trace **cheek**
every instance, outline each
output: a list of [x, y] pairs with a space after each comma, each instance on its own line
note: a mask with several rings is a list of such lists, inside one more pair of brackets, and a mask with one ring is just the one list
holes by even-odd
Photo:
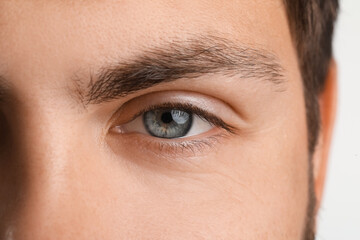
[[[191, 239], [194, 232], [203, 237], [235, 239], [239, 234], [247, 239], [264, 239], [270, 235], [273, 239], [281, 239], [281, 236], [286, 236], [290, 239], [300, 239], [306, 214], [308, 191], [308, 160], [305, 128], [303, 123], [299, 124], [297, 129], [290, 123], [287, 129], [286, 124], [281, 125], [284, 130], [276, 129], [246, 139], [240, 138], [230, 140], [218, 147], [214, 152], [203, 157], [201, 171], [198, 167], [197, 172], [166, 171], [162, 172], [156, 167], [146, 169], [140, 166], [116, 160], [117, 164], [110, 166], [102, 166], [106, 179], [90, 185], [94, 186], [98, 185], [98, 191], [105, 197], [100, 201], [94, 204], [104, 223], [112, 219], [109, 224], [116, 224], [118, 231], [128, 231], [129, 227], [140, 229], [141, 233], [137, 231], [138, 236], [151, 233], [158, 237], [166, 228], [167, 236], [179, 235], [183, 238]], [[120, 214], [116, 216], [111, 215], [112, 210]], [[99, 206], [104, 206], [107, 210], [98, 210]]]
[[[206, 183], [206, 187], [201, 189], [201, 193], [195, 197], [205, 200], [207, 196], [202, 193], [207, 192], [217, 193], [217, 197], [211, 208], [215, 212], [217, 226], [214, 227], [219, 231], [221, 223], [230, 231], [226, 234], [239, 232], [250, 234], [248, 239], [264, 239], [268, 236], [272, 236], [272, 239], [282, 239], [281, 236], [286, 236], [290, 239], [300, 239], [303, 230], [306, 217], [308, 200], [308, 160], [306, 136], [306, 129], [297, 128], [297, 132], [291, 132], [292, 126], [286, 134], [279, 134], [283, 131], [263, 133], [256, 139], [249, 141], [238, 140], [222, 147], [212, 158], [208, 159], [211, 163], [207, 170], [209, 176], [201, 180]], [[209, 220], [204, 215], [205, 222]], [[209, 209], [207, 205], [204, 209]]]
[[154, 239], [164, 236], [179, 236], [183, 239], [193, 239], [196, 232], [198, 237], [235, 239], [240, 235], [247, 239], [265, 239], [270, 236], [274, 239], [281, 239], [281, 236], [287, 236], [291, 239], [299, 239], [305, 218], [307, 199], [307, 165], [306, 142], [299, 136], [289, 133], [292, 138], [285, 137], [277, 131], [272, 131], [252, 140], [240, 138], [230, 140], [218, 147], [213, 153], [206, 156], [202, 171], [190, 172], [169, 171], [160, 173], [158, 168], [144, 168], [119, 157], [112, 159], [108, 152], [91, 151], [89, 147], [84, 146], [83, 159], [77, 168], [73, 167], [72, 184], [58, 207], [61, 211], [62, 218], [58, 218], [57, 226], [74, 226], [74, 229], [81, 229], [82, 224], [94, 226], [94, 231], [100, 232], [106, 229], [112, 229], [107, 234], [143, 239], [144, 236], [150, 236]]
[[232, 229], [237, 229], [241, 232], [250, 234], [248, 239], [265, 239], [269, 236], [273, 239], [282, 239], [285, 235], [287, 239], [300, 239], [303, 232], [304, 226], [306, 220], [309, 195], [309, 163], [306, 118], [302, 95], [301, 87], [297, 87], [291, 98], [285, 94], [284, 99], [280, 98], [278, 102], [286, 102], [282, 104], [275, 104], [276, 108], [268, 107], [270, 114], [264, 109], [263, 121], [252, 130], [223, 145], [209, 158], [207, 171], [211, 173], [206, 180], [208, 184], [207, 188], [219, 193], [221, 199], [213, 209], [222, 209], [228, 207], [227, 215], [222, 213], [215, 216], [224, 216], [224, 222], [236, 222], [236, 224], [225, 225]]
[[152, 239], [159, 239], [163, 236], [185, 239], [193, 239], [195, 233], [199, 238], [210, 239], [236, 239], [239, 235], [246, 239], [265, 239], [270, 236], [274, 239], [281, 239], [280, 236], [291, 236], [287, 239], [298, 239], [305, 216], [307, 185], [307, 158], [303, 148], [297, 146], [296, 140], [283, 142], [283, 148], [279, 148], [279, 138], [276, 142], [270, 134], [261, 137], [262, 141], [230, 140], [204, 159], [207, 163], [202, 172], [174, 172], [163, 174], [156, 169], [145, 169], [124, 159], [116, 158], [104, 149], [100, 151], [96, 144], [84, 141], [77, 146], [77, 151], [71, 169], [59, 176], [58, 181], [62, 185], [58, 192], [52, 194], [53, 198], [39, 204], [35, 196], [28, 204], [27, 211], [23, 215], [21, 225], [31, 229], [37, 229], [36, 225], [46, 222], [52, 228], [39, 230], [35, 234], [66, 234], [79, 236], [83, 235], [82, 226], [94, 226], [87, 233], [102, 234], [103, 239], [126, 236], [133, 239], [142, 239], [148, 235]]

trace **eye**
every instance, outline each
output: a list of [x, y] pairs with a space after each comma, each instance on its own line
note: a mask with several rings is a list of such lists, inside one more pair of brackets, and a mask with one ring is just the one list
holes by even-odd
[[206, 120], [206, 116], [202, 116], [194, 111], [176, 108], [156, 108], [144, 112], [133, 120], [119, 127], [123, 133], [136, 132], [145, 134], [153, 136], [153, 137], [170, 139], [187, 137], [197, 135], [211, 130], [215, 126], [210, 121]]
[[159, 110], [149, 111], [143, 114], [143, 123], [148, 133], [155, 137], [166, 138], [178, 138], [186, 136], [190, 129], [193, 121], [193, 117], [192, 113], [187, 112], [175, 109], [171, 109], [167, 110]]
[[162, 92], [156, 92], [134, 98], [122, 104], [113, 114], [109, 122], [108, 127], [107, 141], [112, 150], [119, 155], [125, 152], [130, 152], [140, 158], [145, 155], [148, 162], [150, 154], [156, 154], [156, 159], [161, 156], [166, 160], [173, 157], [180, 158], [183, 156], [191, 156], [196, 153], [204, 153], [208, 150], [214, 150], [222, 140], [226, 140], [240, 134], [240, 126], [235, 124], [237, 118], [235, 118], [236, 114], [227, 104], [215, 98], [197, 93], [176, 91], [166, 91]]

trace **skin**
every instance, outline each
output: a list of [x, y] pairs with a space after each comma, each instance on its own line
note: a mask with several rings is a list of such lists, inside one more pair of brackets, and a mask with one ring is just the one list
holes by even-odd
[[[0, 230], [5, 239], [172, 239], [305, 239], [309, 201], [309, 184], [313, 184], [317, 200], [316, 209], [321, 199], [335, 106], [335, 62], [331, 66], [324, 94], [319, 95], [323, 127], [319, 139], [319, 145], [312, 159], [315, 168], [310, 167], [307, 140], [307, 131], [302, 83], [296, 54], [289, 30], [285, 11], [281, 1], [205, 1], [201, 0], [147, 1], [42, 1], [38, 0], [0, 2], [0, 73], [7, 83], [9, 99], [1, 104], [8, 136], [1, 154], [0, 169]], [[169, 83], [163, 83], [109, 102], [84, 107], [70, 92], [74, 85], [74, 75], [86, 84], [90, 81], [90, 73], [117, 59], [130, 59], [151, 46], [159, 46], [172, 40], [183, 41], [192, 36], [209, 33], [243, 45], [265, 50], [275, 55], [283, 69], [284, 83], [277, 85], [255, 78], [243, 79], [216, 74], [202, 76], [190, 81], [183, 79]], [[180, 144], [184, 139], [169, 140], [164, 148], [160, 149], [159, 144], [165, 141], [140, 133], [121, 133], [113, 131], [113, 127], [130, 121], [132, 115], [153, 103], [170, 101], [171, 96], [177, 97], [174, 101], [200, 102], [200, 106], [210, 110], [224, 121], [237, 129], [236, 134], [230, 134], [217, 127], [189, 138], [196, 140], [217, 136], [208, 146], [181, 149], [168, 142]], [[310, 182], [310, 173], [315, 181]], [[121, 115], [117, 110], [122, 107]]]

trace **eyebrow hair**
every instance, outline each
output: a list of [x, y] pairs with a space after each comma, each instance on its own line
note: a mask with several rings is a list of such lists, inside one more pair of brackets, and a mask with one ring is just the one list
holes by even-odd
[[140, 55], [126, 61], [122, 61], [110, 66], [102, 68], [94, 78], [96, 81], [91, 80], [86, 92], [79, 90], [80, 95], [85, 101], [85, 105], [92, 104], [97, 104], [123, 97], [141, 90], [146, 89], [161, 83], [174, 81], [180, 79], [193, 79], [198, 78], [206, 74], [220, 74], [228, 76], [237, 76], [242, 79], [257, 78], [277, 84], [284, 82], [283, 69], [275, 55], [269, 52], [264, 50], [241, 46], [227, 39], [213, 36], [202, 36], [182, 41], [172, 41], [165, 44], [161, 47], [154, 47], [143, 51]]

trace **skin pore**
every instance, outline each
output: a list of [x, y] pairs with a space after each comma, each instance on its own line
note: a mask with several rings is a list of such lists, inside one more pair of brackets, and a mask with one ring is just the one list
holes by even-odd
[[[335, 64], [330, 68], [328, 84], [320, 100], [323, 125], [316, 151], [309, 162], [305, 103], [301, 76], [282, 1], [234, 1], [174, 0], [139, 1], [135, 0], [73, 1], [12, 0], [0, 2], [0, 118], [1, 122], [0, 175], [0, 233], [2, 239], [206, 239], [313, 239], [314, 215], [321, 199], [334, 112], [335, 76]], [[160, 138], [149, 134], [144, 125], [145, 111], [181, 110], [193, 114], [193, 127], [186, 136], [179, 138]]]

